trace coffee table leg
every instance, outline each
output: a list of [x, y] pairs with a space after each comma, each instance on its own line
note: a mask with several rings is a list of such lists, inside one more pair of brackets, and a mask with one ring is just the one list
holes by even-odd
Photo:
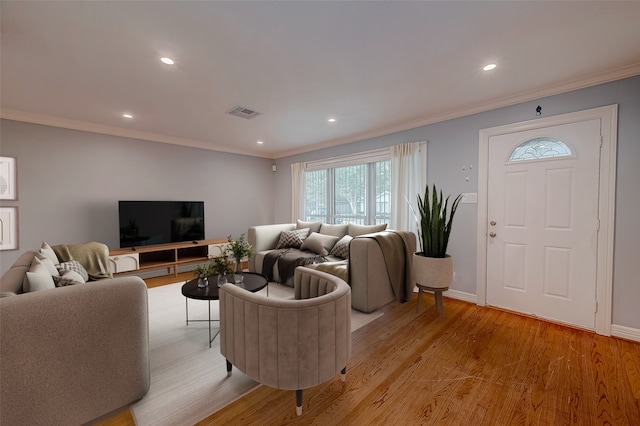
[[188, 315], [188, 298], [185, 297], [185, 304], [186, 320], [186, 324], [188, 327], [189, 322]]

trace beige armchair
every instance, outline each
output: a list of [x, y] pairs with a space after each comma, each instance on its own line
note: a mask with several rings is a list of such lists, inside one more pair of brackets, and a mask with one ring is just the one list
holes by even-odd
[[296, 390], [296, 411], [299, 416], [302, 412], [302, 390], [325, 382], [340, 372], [345, 381], [346, 365], [351, 353], [351, 289], [342, 279], [320, 271], [300, 267], [295, 270], [294, 283], [295, 299], [279, 299], [249, 292], [235, 285], [227, 284], [220, 289], [220, 351], [227, 361], [227, 371], [230, 376], [233, 365], [255, 381], [279, 389]]

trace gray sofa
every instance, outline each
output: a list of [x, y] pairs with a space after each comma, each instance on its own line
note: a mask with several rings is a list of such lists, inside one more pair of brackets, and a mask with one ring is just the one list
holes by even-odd
[[[375, 231], [380, 228], [352, 224], [338, 225], [330, 225], [298, 221], [294, 223], [255, 226], [248, 229], [247, 238], [253, 249], [254, 254], [249, 261], [249, 271], [263, 273], [263, 266], [266, 254], [276, 248], [283, 232], [310, 227], [310, 232], [339, 237], [349, 235], [353, 237], [348, 246], [348, 258], [344, 259], [329, 255], [324, 256], [329, 262], [325, 263], [306, 265], [339, 276], [351, 286], [353, 308], [366, 313], [372, 312], [392, 301], [404, 302], [412, 297], [415, 282], [412, 269], [412, 255], [416, 249], [416, 238], [414, 233], [397, 231]], [[382, 242], [395, 237], [396, 246], [395, 257], [385, 256]], [[278, 282], [278, 274], [275, 269], [273, 274]], [[282, 282], [288, 286], [292, 283]]]
[[36, 255], [35, 250], [23, 254], [0, 279], [0, 355], [0, 425], [60, 425], [83, 424], [110, 414], [142, 398], [148, 391], [150, 383], [147, 290], [144, 281], [138, 277], [115, 278], [25, 293], [23, 285], [25, 276]]

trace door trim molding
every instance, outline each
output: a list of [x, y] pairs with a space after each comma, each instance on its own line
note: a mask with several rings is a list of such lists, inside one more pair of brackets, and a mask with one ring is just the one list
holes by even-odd
[[477, 304], [481, 306], [486, 305], [487, 284], [488, 186], [489, 139], [494, 136], [596, 119], [600, 119], [602, 140], [600, 160], [599, 191], [599, 210], [600, 228], [598, 233], [597, 252], [596, 300], [597, 308], [595, 323], [595, 333], [611, 336], [612, 312], [613, 265], [614, 244], [617, 130], [618, 104], [560, 115], [494, 127], [480, 130], [479, 135], [478, 190], [477, 276]]

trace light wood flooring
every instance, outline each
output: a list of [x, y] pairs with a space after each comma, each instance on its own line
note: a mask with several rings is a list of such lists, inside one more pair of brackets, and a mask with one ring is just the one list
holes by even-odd
[[[416, 314], [416, 297], [406, 304], [391, 303], [384, 308], [384, 315], [353, 334], [353, 348], [345, 384], [338, 376], [324, 384], [304, 391], [302, 416], [296, 417], [294, 392], [278, 390], [262, 386], [200, 422], [199, 425], [330, 424], [376, 425], [406, 424], [487, 425], [640, 425], [640, 343], [608, 337], [494, 309], [444, 298], [445, 320], [441, 322], [435, 310], [433, 294], [423, 295], [420, 314]], [[133, 425], [133, 420], [127, 410], [101, 423], [103, 425]]]

